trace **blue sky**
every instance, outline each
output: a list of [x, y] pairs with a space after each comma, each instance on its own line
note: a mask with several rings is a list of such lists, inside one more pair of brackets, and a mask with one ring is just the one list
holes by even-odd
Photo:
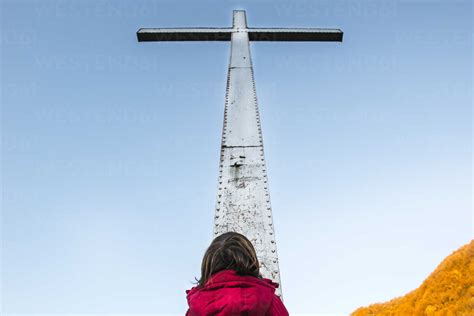
[[226, 42], [178, 43], [137, 43], [135, 32], [141, 27], [204, 26], [231, 26], [232, 9], [246, 9], [249, 27], [338, 27], [344, 30], [344, 43], [255, 43], [251, 45], [262, 124], [285, 303], [292, 314], [346, 314], [362, 305], [390, 299], [416, 288], [446, 255], [472, 239], [471, 193], [472, 115], [472, 5], [470, 1], [417, 1], [397, 0], [369, 1], [130, 1], [2, 0], [2, 248], [1, 310], [6, 316], [18, 313], [67, 314], [122, 313], [183, 314], [186, 309], [185, 292], [199, 272], [201, 257], [211, 239], [229, 46]]

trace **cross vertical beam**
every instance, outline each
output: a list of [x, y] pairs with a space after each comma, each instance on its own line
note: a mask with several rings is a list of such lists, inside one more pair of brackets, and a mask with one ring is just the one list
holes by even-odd
[[[244, 11], [234, 11], [233, 30], [231, 37], [231, 54], [228, 71], [220, 161], [218, 194], [215, 212], [215, 223], [214, 232], [215, 236], [230, 231], [235, 231], [243, 234], [251, 241], [256, 249], [261, 266], [261, 275], [280, 283], [278, 259], [273, 223], [265, 162], [263, 144], [254, 78], [249, 46], [249, 38]], [[277, 293], [281, 295], [281, 286]]]

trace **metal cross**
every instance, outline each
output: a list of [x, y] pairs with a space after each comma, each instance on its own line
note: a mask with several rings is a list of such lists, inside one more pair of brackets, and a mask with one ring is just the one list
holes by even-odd
[[[279, 268], [266, 170], [259, 112], [257, 102], [254, 78], [249, 46], [249, 41], [329, 41], [342, 42], [343, 32], [338, 29], [306, 28], [247, 28], [245, 11], [238, 10], [233, 12], [233, 28], [142, 28], [137, 33], [138, 41], [231, 41], [231, 55], [228, 71], [221, 149], [217, 199], [214, 221], [214, 236], [230, 231], [240, 232], [251, 240], [256, 249], [260, 263], [262, 275], [280, 283]], [[281, 297], [281, 285], [276, 291]]]

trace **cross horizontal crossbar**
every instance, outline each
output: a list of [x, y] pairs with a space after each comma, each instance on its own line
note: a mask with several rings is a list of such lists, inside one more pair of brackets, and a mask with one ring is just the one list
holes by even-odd
[[309, 28], [248, 28], [244, 29], [226, 28], [143, 28], [138, 30], [137, 35], [139, 42], [152, 41], [230, 41], [232, 32], [247, 32], [250, 41], [330, 41], [341, 42], [343, 37], [343, 32], [339, 29]]

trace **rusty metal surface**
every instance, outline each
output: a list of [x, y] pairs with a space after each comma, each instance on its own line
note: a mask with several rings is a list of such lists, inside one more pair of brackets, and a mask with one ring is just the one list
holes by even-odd
[[[228, 71], [218, 182], [218, 189], [214, 220], [214, 237], [229, 231], [240, 232], [249, 238], [255, 246], [260, 263], [262, 275], [281, 284], [277, 251], [268, 183], [256, 91], [249, 45], [249, 41], [342, 41], [343, 33], [340, 29], [300, 28], [248, 28], [245, 11], [239, 10], [233, 12], [233, 28], [142, 28], [137, 33], [138, 41], [231, 41], [231, 53]], [[281, 296], [281, 285], [276, 292]]]

